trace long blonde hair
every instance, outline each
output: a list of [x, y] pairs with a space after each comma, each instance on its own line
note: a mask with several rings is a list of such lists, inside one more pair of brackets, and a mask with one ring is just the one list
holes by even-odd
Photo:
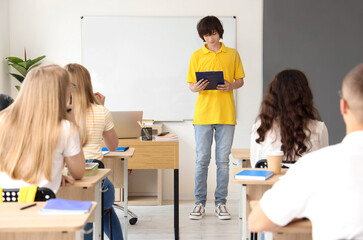
[[0, 171], [4, 172], [13, 179], [21, 180], [33, 184], [38, 182], [43, 174], [48, 181], [51, 181], [51, 173], [54, 151], [57, 146], [61, 132], [61, 122], [66, 116], [66, 98], [69, 81], [69, 76], [67, 72], [59, 66], [55, 65], [48, 65], [50, 66], [38, 67], [30, 71], [27, 75], [15, 102], [1, 113], [0, 118]]
[[100, 104], [96, 97], [94, 95], [90, 75], [88, 70], [80, 64], [73, 63], [65, 66], [65, 69], [70, 73], [71, 81], [72, 83], [76, 84], [76, 88], [72, 93], [72, 101], [73, 109], [76, 121], [79, 126], [79, 132], [81, 144], [83, 147], [87, 141], [87, 113], [91, 108], [92, 104]]

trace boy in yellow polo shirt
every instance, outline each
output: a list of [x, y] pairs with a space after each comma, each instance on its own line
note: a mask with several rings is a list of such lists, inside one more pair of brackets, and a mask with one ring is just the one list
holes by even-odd
[[[198, 93], [193, 123], [195, 128], [196, 150], [197, 155], [195, 177], [195, 205], [189, 217], [195, 220], [201, 219], [205, 213], [206, 195], [207, 197], [207, 180], [208, 168], [211, 156], [211, 147], [213, 140], [215, 134], [216, 150], [217, 180], [217, 186], [215, 190], [215, 212], [219, 219], [223, 220], [231, 218], [226, 205], [226, 198], [228, 193], [229, 171], [229, 157], [233, 139], [236, 122], [236, 116], [235, 105], [233, 95], [233, 90], [242, 87], [244, 83], [243, 79], [245, 75], [240, 57], [238, 53], [235, 49], [229, 48], [219, 41], [223, 36], [224, 31], [221, 23], [217, 17], [211, 16], [207, 16], [200, 20], [197, 26], [198, 33], [200, 37], [206, 44], [200, 49], [194, 52], [191, 58], [187, 80], [191, 91]], [[196, 72], [202, 72], [204, 71], [223, 71], [224, 81], [224, 85], [218, 85], [216, 90], [204, 90], [209, 83], [206, 79], [196, 82]]]

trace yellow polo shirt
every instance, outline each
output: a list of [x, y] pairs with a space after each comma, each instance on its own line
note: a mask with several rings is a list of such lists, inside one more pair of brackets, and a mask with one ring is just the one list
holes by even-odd
[[[224, 78], [231, 83], [240, 78], [244, 78], [245, 76], [241, 60], [237, 50], [227, 47], [221, 42], [222, 46], [216, 54], [206, 48], [206, 44], [200, 49], [194, 52], [191, 57], [187, 81], [188, 83], [192, 83], [196, 82], [196, 76], [195, 72], [210, 71], [223, 71]], [[205, 90], [199, 92], [196, 104], [193, 122], [194, 125], [226, 124], [235, 125], [236, 123], [236, 117], [235, 104], [233, 94], [233, 90], [229, 91], [209, 90]]]

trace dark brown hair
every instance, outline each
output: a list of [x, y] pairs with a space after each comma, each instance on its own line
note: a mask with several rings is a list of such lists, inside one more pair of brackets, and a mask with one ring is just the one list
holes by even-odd
[[197, 30], [200, 37], [203, 41], [205, 41], [203, 37], [203, 36], [207, 35], [211, 35], [215, 30], [219, 35], [222, 40], [224, 31], [223, 27], [220, 21], [217, 17], [213, 16], [206, 16], [200, 20], [197, 26]]
[[311, 132], [308, 127], [311, 120], [320, 120], [319, 114], [313, 103], [313, 96], [307, 79], [304, 73], [298, 70], [284, 70], [276, 75], [267, 88], [261, 105], [259, 117], [261, 124], [257, 130], [259, 136], [256, 140], [257, 143], [262, 143], [265, 139], [266, 134], [276, 123], [280, 128], [281, 142], [282, 144], [281, 149], [284, 153], [286, 157], [286, 162], [295, 162], [295, 157], [300, 156], [309, 149], [306, 144], [307, 143], [311, 144], [309, 139]]

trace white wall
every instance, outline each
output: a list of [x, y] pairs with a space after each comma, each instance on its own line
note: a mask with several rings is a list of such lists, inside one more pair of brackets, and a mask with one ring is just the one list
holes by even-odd
[[6, 62], [5, 57], [8, 57], [10, 52], [10, 47], [9, 42], [10, 38], [9, 31], [9, 1], [7, 0], [0, 0], [0, 55], [0, 93], [6, 94], [10, 95], [10, 83], [9, 78], [7, 60]]
[[[246, 75], [244, 88], [238, 90], [237, 109], [237, 124], [233, 148], [244, 148], [249, 147], [249, 132], [256, 116], [262, 95], [262, 0], [197, 0], [110, 0], [106, 1], [92, 0], [11, 0], [9, 13], [10, 17], [10, 55], [22, 56], [24, 47], [27, 47], [28, 57], [33, 58], [45, 54], [48, 62], [52, 62], [62, 65], [72, 62], [81, 62], [81, 16], [162, 16], [203, 16], [207, 15], [226, 16], [237, 15], [237, 48], [241, 56]], [[180, 199], [193, 199], [194, 183], [195, 151], [194, 130], [191, 122], [167, 122], [163, 124], [167, 131], [178, 133], [180, 138]], [[165, 170], [163, 177], [164, 198], [172, 200], [173, 192], [173, 184], [172, 171]], [[214, 164], [211, 164], [208, 183], [208, 192], [213, 196], [216, 181]], [[145, 192], [155, 189], [155, 183], [144, 182], [143, 189], [136, 189], [131, 182], [130, 190]], [[235, 196], [238, 191], [237, 186], [230, 184], [229, 191], [231, 196]], [[131, 177], [131, 181], [139, 181], [140, 178]]]

